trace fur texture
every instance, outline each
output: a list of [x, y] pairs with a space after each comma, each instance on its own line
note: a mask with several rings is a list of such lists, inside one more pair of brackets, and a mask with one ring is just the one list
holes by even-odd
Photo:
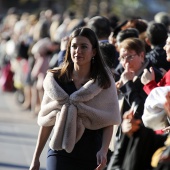
[[107, 89], [103, 89], [99, 87], [97, 81], [94, 84], [94, 80], [90, 80], [83, 86], [78, 90], [69, 96], [57, 83], [54, 78], [52, 73], [48, 72], [46, 76], [44, 83], [44, 95], [41, 106], [41, 109], [38, 116], [38, 124], [41, 126], [50, 126], [54, 125], [54, 131], [52, 137], [50, 141], [50, 148], [55, 150], [59, 150], [64, 149], [68, 152], [72, 151], [76, 142], [80, 139], [86, 127], [87, 128], [93, 130], [99, 129], [111, 125], [115, 125], [120, 124], [121, 120], [118, 103], [117, 92], [115, 87], [115, 83], [113, 78], [111, 78], [111, 87]]

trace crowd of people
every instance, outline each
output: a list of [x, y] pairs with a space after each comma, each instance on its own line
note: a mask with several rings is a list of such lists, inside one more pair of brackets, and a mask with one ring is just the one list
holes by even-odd
[[50, 137], [48, 154], [47, 155], [47, 170], [167, 170], [170, 168], [170, 144], [169, 140], [170, 120], [170, 42], [170, 14], [164, 12], [160, 12], [156, 14], [152, 21], [147, 21], [146, 19], [133, 17], [121, 22], [117, 16], [96, 16], [84, 18], [78, 18], [74, 12], [65, 12], [63, 15], [54, 13], [49, 9], [39, 13], [39, 15], [24, 13], [20, 15], [13, 11], [9, 11], [1, 22], [0, 31], [0, 89], [5, 92], [8, 91], [15, 93], [17, 101], [23, 110], [30, 110], [30, 114], [36, 116], [40, 129], [32, 161], [30, 165], [30, 170], [39, 170], [40, 166], [39, 158], [44, 147]]

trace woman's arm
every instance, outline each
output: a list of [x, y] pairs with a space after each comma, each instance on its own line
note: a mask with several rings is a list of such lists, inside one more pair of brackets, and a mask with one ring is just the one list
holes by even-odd
[[37, 141], [35, 149], [33, 156], [32, 162], [29, 170], [39, 170], [40, 166], [40, 164], [39, 159], [41, 154], [48, 139], [50, 135], [53, 128], [53, 126], [46, 127], [42, 127], [41, 125], [39, 132]]
[[97, 163], [99, 166], [95, 169], [97, 170], [101, 170], [106, 166], [107, 160], [107, 154], [108, 150], [112, 135], [113, 131], [113, 127], [112, 125], [104, 128], [103, 129], [102, 142], [102, 146], [100, 150], [98, 151], [97, 156]]

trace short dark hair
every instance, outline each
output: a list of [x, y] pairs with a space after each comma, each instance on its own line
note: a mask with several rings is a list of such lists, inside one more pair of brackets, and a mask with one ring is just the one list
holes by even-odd
[[108, 18], [101, 16], [94, 16], [96, 17], [92, 17], [87, 23], [87, 27], [88, 27], [94, 31], [99, 39], [107, 37], [109, 37], [109, 36], [111, 32], [111, 24]]
[[168, 36], [168, 32], [164, 24], [160, 23], [152, 22], [151, 21], [148, 25], [147, 31], [146, 31], [148, 39], [149, 39], [151, 44], [155, 46], [155, 45], [159, 45], [163, 44], [164, 45]]
[[105, 62], [108, 66], [109, 68], [113, 68], [115, 64], [116, 58], [116, 50], [114, 45], [107, 42], [100, 42], [99, 44], [102, 55]]
[[126, 39], [127, 38], [132, 38], [130, 37], [138, 38], [139, 36], [139, 31], [135, 28], [127, 28], [127, 29], [120, 31], [117, 36], [116, 39], [119, 43]]

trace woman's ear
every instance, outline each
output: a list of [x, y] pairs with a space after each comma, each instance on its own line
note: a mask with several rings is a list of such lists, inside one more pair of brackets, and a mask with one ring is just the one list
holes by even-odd
[[96, 54], [96, 49], [93, 49], [93, 58]]

